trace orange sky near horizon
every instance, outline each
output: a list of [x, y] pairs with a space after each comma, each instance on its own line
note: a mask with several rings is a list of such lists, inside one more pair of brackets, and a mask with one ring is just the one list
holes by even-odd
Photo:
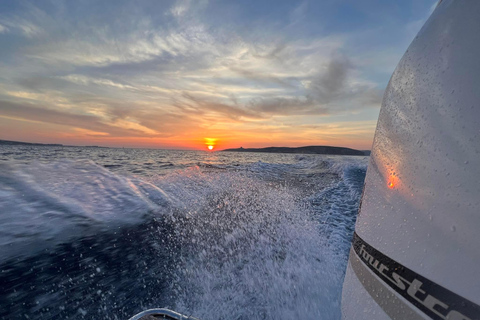
[[212, 132], [187, 132], [180, 136], [161, 138], [163, 137], [111, 137], [104, 133], [72, 128], [61, 125], [53, 125], [17, 119], [8, 119], [8, 121], [0, 117], [0, 139], [37, 143], [55, 143], [78, 146], [95, 145], [109, 147], [148, 148], [194, 150], [207, 150], [207, 145], [215, 145], [214, 151], [231, 148], [259, 148], [273, 146], [295, 147], [317, 145], [324, 145], [346, 147], [362, 150], [370, 149], [376, 124], [375, 121], [367, 121], [354, 127], [345, 127], [340, 124], [336, 125], [330, 124], [323, 128], [319, 127], [305, 128], [299, 132], [295, 127], [288, 130], [279, 130], [275, 132], [267, 132], [262, 134], [261, 130], [248, 130], [230, 131], [216, 130]]

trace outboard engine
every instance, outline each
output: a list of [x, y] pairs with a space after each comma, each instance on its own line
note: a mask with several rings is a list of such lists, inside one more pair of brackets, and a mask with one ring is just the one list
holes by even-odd
[[168, 320], [198, 320], [198, 319], [184, 315], [168, 309], [162, 309], [164, 308], [160, 309], [149, 309], [139, 313], [130, 318], [129, 320], [157, 320], [161, 319]]
[[440, 2], [399, 63], [386, 89], [376, 131], [343, 289], [342, 300], [342, 315], [344, 319], [480, 319], [480, 91], [480, 1], [462, 0], [445, 0]]

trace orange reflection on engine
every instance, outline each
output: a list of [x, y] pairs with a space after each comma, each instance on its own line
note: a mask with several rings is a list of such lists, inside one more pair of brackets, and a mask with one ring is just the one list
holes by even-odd
[[390, 175], [390, 176], [387, 184], [388, 188], [393, 189], [395, 187], [396, 183], [396, 179], [395, 174], [394, 174]]

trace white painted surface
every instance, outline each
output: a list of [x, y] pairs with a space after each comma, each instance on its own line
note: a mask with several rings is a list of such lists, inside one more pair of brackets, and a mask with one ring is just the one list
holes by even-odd
[[388, 317], [386, 313], [382, 309], [370, 296], [356, 276], [350, 264], [348, 264], [345, 278], [345, 282], [349, 284], [349, 286], [345, 288], [342, 293], [342, 318], [346, 320], [367, 319], [376, 320], [387, 319]]
[[[444, 0], [437, 8], [412, 43], [397, 67], [386, 90], [382, 106], [367, 174], [363, 203], [357, 222], [356, 231], [365, 241], [381, 252], [427, 278], [475, 303], [480, 304], [480, 284], [478, 272], [480, 261], [480, 1]], [[352, 276], [347, 276], [344, 285], [344, 291], [354, 286]]]

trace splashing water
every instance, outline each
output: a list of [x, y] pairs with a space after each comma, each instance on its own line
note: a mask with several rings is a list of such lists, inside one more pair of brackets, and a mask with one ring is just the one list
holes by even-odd
[[57, 160], [41, 163], [20, 163], [12, 161], [0, 163], [0, 205], [4, 209], [0, 216], [0, 247], [5, 254], [0, 259], [0, 284], [3, 290], [0, 294], [0, 318], [33, 318], [124, 319], [143, 309], [154, 307], [169, 307], [202, 319], [270, 319], [298, 317], [304, 319], [339, 319], [341, 289], [355, 217], [366, 168], [367, 158], [269, 155], [244, 161], [229, 153], [215, 162], [199, 159], [189, 154], [192, 164], [184, 165], [186, 160], [177, 154], [161, 159], [177, 165], [180, 158], [185, 169], [179, 168], [166, 174], [156, 175], [151, 171], [142, 176], [117, 174], [99, 165], [103, 158], [89, 155], [95, 161]]

